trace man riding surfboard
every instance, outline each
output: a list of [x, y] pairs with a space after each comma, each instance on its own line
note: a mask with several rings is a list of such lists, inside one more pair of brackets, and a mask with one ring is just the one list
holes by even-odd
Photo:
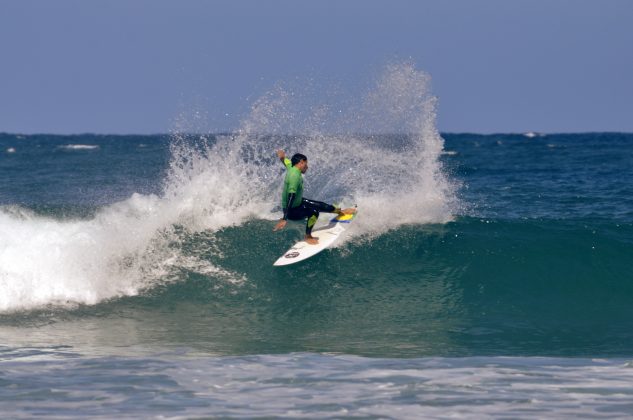
[[318, 219], [320, 212], [335, 213], [339, 215], [352, 214], [356, 212], [356, 208], [340, 209], [339, 207], [326, 203], [303, 198], [303, 176], [308, 168], [308, 161], [305, 155], [298, 153], [293, 155], [291, 159], [287, 159], [284, 150], [277, 150], [277, 155], [281, 161], [287, 168], [282, 195], [283, 218], [274, 227], [273, 231], [277, 231], [285, 227], [288, 219], [293, 220], [300, 220], [307, 218], [305, 240], [308, 244], [314, 245], [318, 243], [318, 238], [312, 236], [312, 230]]

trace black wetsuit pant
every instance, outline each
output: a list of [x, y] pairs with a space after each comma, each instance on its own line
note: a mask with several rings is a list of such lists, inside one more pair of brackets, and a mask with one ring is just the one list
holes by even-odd
[[301, 220], [305, 218], [308, 218], [306, 226], [306, 235], [311, 235], [311, 232], [319, 216], [320, 212], [332, 213], [336, 213], [336, 208], [332, 205], [326, 203], [303, 198], [301, 204], [296, 207], [291, 207], [288, 211], [287, 215], [289, 220]]

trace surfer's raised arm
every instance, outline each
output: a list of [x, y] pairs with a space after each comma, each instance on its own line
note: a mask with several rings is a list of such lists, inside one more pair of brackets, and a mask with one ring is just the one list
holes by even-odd
[[290, 160], [286, 158], [285, 151], [280, 149], [281, 150], [277, 150], [276, 153], [281, 162], [285, 165], [288, 170], [292, 165]]

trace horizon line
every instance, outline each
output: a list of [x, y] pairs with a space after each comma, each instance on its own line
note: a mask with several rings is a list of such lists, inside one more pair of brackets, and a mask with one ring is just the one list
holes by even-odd
[[[234, 131], [200, 132], [187, 132], [171, 133], [167, 132], [141, 133], [110, 133], [88, 132], [64, 133], [56, 133], [36, 132], [32, 133], [0, 131], [0, 136], [56, 136], [63, 137], [86, 136], [96, 136], [141, 137], [150, 137], [154, 136], [167, 137], [176, 135], [195, 136], [202, 136], [206, 135], [221, 136], [234, 135], [239, 134], [239, 130]], [[488, 133], [464, 131], [437, 131], [441, 135], [474, 135], [483, 136], [506, 135], [520, 135], [530, 137], [557, 135], [599, 134], [633, 134], [633, 131], [571, 131], [549, 132], [530, 131], [518, 132], [488, 132]], [[400, 133], [396, 132], [388, 133], [324, 133], [329, 136], [346, 135], [383, 136], [408, 135], [415, 135], [418, 133]], [[277, 133], [259, 133], [251, 135], [266, 136], [271, 136], [275, 135], [284, 136], [308, 136], [308, 134], [290, 133], [279, 134]]]

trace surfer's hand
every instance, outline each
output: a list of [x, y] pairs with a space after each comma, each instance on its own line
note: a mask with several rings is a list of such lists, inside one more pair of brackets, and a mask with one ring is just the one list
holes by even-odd
[[277, 223], [273, 229], [273, 231], [277, 231], [282, 229], [286, 226], [287, 222], [287, 221], [282, 219]]
[[277, 150], [276, 153], [279, 159], [283, 161], [285, 158], [285, 152], [282, 150]]

